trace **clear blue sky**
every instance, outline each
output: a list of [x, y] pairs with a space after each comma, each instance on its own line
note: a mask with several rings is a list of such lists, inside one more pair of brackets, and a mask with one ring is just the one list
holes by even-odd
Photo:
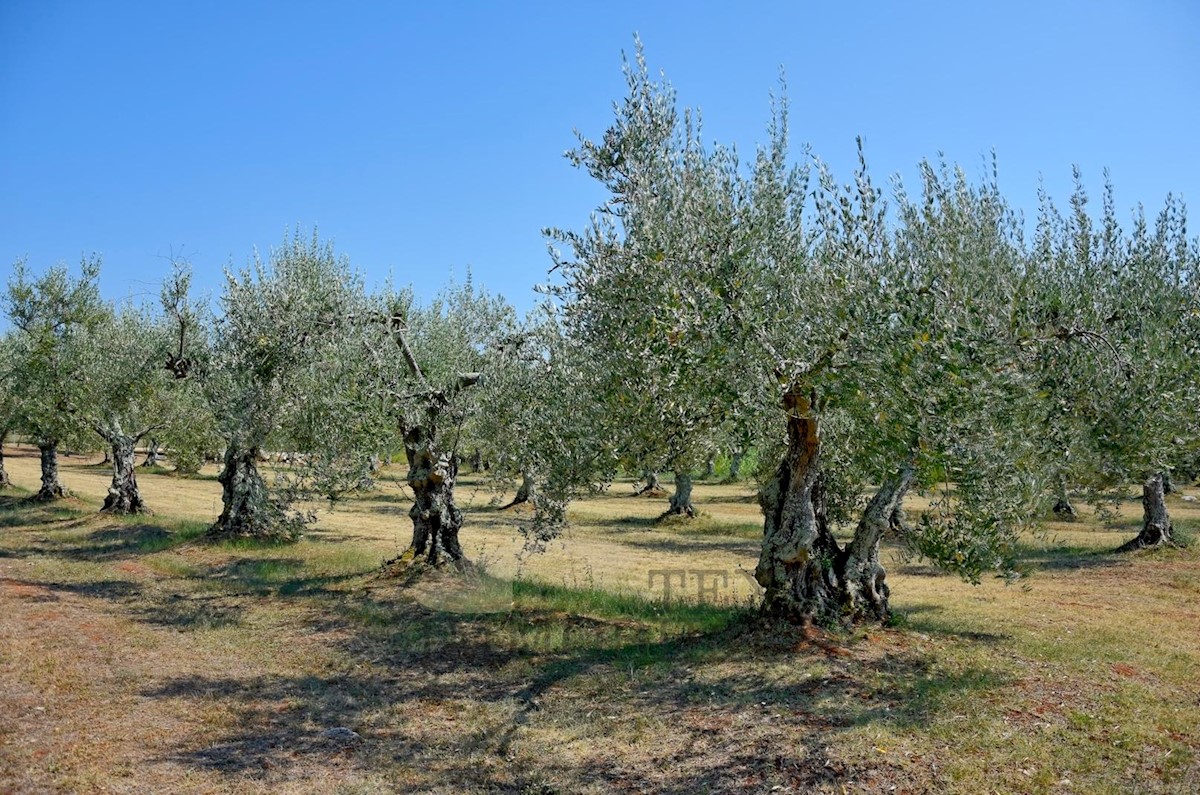
[[652, 68], [665, 70], [684, 103], [702, 108], [707, 137], [750, 150], [762, 135], [780, 66], [788, 76], [795, 147], [807, 142], [842, 175], [852, 165], [855, 135], [862, 135], [878, 181], [940, 151], [978, 174], [984, 156], [996, 149], [1004, 192], [1019, 206], [1032, 207], [1039, 173], [1053, 194], [1065, 200], [1075, 162], [1098, 194], [1104, 166], [1111, 169], [1119, 205], [1156, 207], [1170, 190], [1200, 203], [1200, 2], [1189, 0], [945, 2], [560, 2], [544, 3], [82, 2], [3, 0], [0, 4], [0, 278], [25, 254], [35, 270], [94, 251], [104, 255], [103, 285], [108, 297], [156, 293], [172, 252], [191, 258], [201, 288], [219, 290], [221, 269], [279, 243], [288, 227], [315, 225], [375, 283], [390, 274], [426, 295], [470, 268], [478, 281], [527, 308], [550, 263], [540, 231], [545, 226], [581, 227], [601, 194], [561, 156], [574, 142], [573, 129], [601, 134], [623, 89], [619, 57], [639, 31]]

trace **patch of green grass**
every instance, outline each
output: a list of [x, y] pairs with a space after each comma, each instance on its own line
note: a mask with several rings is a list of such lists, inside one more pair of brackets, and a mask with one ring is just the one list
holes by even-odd
[[89, 513], [80, 508], [77, 503], [69, 499], [44, 502], [33, 499], [31, 492], [15, 487], [0, 496], [0, 528], [42, 525], [81, 517]]
[[722, 520], [704, 512], [693, 518], [679, 517], [668, 517], [659, 521], [658, 526], [665, 530], [685, 536], [703, 536], [734, 537], [753, 540], [761, 538], [763, 532], [761, 521], [747, 521], [743, 522]]
[[195, 521], [180, 521], [172, 524], [169, 534], [164, 536], [148, 536], [137, 543], [136, 550], [141, 553], [154, 553], [174, 548], [200, 537], [206, 531], [207, 527], [206, 523]]
[[1195, 546], [1200, 535], [1200, 521], [1189, 519], [1177, 520], [1173, 522], [1174, 529], [1173, 538], [1174, 542], [1179, 546], [1183, 548], [1191, 548]]
[[624, 619], [654, 624], [664, 629], [673, 629], [680, 632], [710, 632], [723, 629], [746, 616], [746, 610], [739, 607], [692, 601], [655, 599], [635, 594], [624, 594], [593, 588], [573, 588], [523, 580], [513, 581], [514, 598], [517, 610], [539, 610], [558, 611], [574, 615], [589, 616], [618, 620]]

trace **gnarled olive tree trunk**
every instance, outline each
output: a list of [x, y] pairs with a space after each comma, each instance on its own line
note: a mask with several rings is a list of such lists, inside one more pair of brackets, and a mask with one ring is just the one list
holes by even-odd
[[5, 467], [3, 449], [3, 445], [7, 437], [7, 431], [0, 433], [0, 490], [10, 487], [12, 484], [8, 473]]
[[765, 589], [762, 607], [763, 615], [797, 623], [843, 624], [862, 619], [887, 620], [889, 612], [885, 572], [879, 561], [879, 543], [889, 528], [902, 526], [901, 503], [915, 476], [912, 468], [907, 466], [881, 486], [864, 511], [851, 542], [843, 550], [830, 530], [823, 479], [820, 469], [820, 422], [812, 411], [811, 398], [794, 386], [782, 400], [787, 419], [787, 449], [774, 478], [759, 494], [764, 516], [764, 536], [755, 578]]
[[113, 475], [101, 512], [121, 514], [150, 513], [140, 494], [136, 479], [135, 450], [136, 438], [117, 432], [109, 432], [101, 435], [110, 443]]
[[459, 541], [459, 534], [463, 521], [463, 516], [454, 499], [454, 488], [458, 473], [458, 458], [451, 452], [440, 449], [436, 424], [432, 415], [428, 424], [409, 427], [403, 436], [408, 466], [407, 482], [414, 494], [414, 503], [409, 513], [413, 523], [413, 534], [410, 547], [400, 558], [419, 559], [432, 566], [448, 565], [465, 570], [469, 565]]
[[661, 496], [666, 493], [661, 484], [659, 473], [656, 471], [647, 470], [643, 472], [642, 479], [645, 484], [635, 491], [635, 496]]
[[481, 377], [479, 373], [462, 373], [448, 389], [435, 389], [430, 386], [408, 343], [403, 324], [395, 316], [391, 320], [391, 336], [400, 350], [412, 376], [426, 389], [423, 400], [422, 421], [402, 425], [404, 444], [408, 467], [407, 483], [414, 493], [414, 506], [409, 510], [413, 523], [413, 534], [410, 546], [395, 562], [422, 560], [430, 566], [450, 566], [461, 571], [469, 570], [472, 566], [464, 554], [458, 537], [464, 518], [454, 499], [454, 488], [458, 473], [459, 458], [454, 451], [445, 449], [439, 428], [442, 412], [452, 406], [462, 391], [475, 385]]
[[532, 473], [526, 470], [521, 470], [521, 483], [517, 490], [513, 500], [504, 507], [507, 508], [522, 504], [526, 504], [533, 500], [536, 494], [536, 484]]
[[158, 466], [161, 460], [161, 449], [158, 440], [152, 438], [148, 446], [146, 456], [142, 466], [145, 467]]
[[58, 451], [58, 440], [43, 440], [39, 445], [41, 472], [41, 487], [34, 499], [45, 501], [55, 500], [66, 497], [68, 493], [59, 480], [57, 449]]
[[1173, 528], [1165, 501], [1163, 482], [1163, 475], [1159, 473], [1147, 479], [1143, 484], [1143, 507], [1144, 513], [1143, 526], [1138, 535], [1118, 548], [1117, 552], [1125, 552], [1148, 548], [1173, 545]]
[[217, 479], [222, 485], [223, 511], [206, 533], [210, 538], [293, 539], [298, 533], [298, 523], [288, 521], [284, 513], [271, 498], [266, 483], [258, 469], [260, 450], [257, 446], [243, 447], [232, 443], [226, 448], [223, 467]]
[[853, 537], [839, 558], [834, 568], [844, 590], [844, 612], [850, 619], [869, 618], [886, 621], [890, 615], [888, 600], [889, 590], [885, 582], [886, 573], [879, 561], [879, 544], [888, 530], [902, 525], [902, 502], [914, 478], [914, 470], [906, 466], [899, 474], [891, 478], [880, 487], [864, 511]]
[[663, 514], [664, 517], [673, 516], [695, 517], [696, 512], [692, 502], [693, 481], [691, 473], [686, 471], [674, 471], [674, 492], [670, 498], [668, 510]]
[[739, 448], [734, 450], [731, 454], [729, 475], [727, 479], [730, 483], [739, 481], [741, 474], [741, 468], [745, 454], [744, 450]]
[[1065, 478], [1060, 478], [1059, 483], [1057, 500], [1052, 509], [1052, 512], [1061, 519], [1070, 520], [1075, 519], [1077, 515], [1076, 511], [1070, 500]]
[[760, 492], [760, 504], [764, 513], [764, 535], [755, 577], [765, 590], [761, 612], [765, 615], [804, 624], [837, 613], [840, 601], [831, 571], [839, 550], [825, 519], [823, 496], [819, 486], [820, 440], [818, 419], [812, 415], [810, 399], [794, 386], [785, 394], [782, 403], [787, 419], [787, 448], [774, 477]]

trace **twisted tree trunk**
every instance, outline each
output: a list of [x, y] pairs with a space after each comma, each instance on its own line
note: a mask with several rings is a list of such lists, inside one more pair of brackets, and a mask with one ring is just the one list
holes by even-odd
[[157, 440], [152, 438], [148, 447], [146, 457], [142, 465], [144, 467], [158, 466], [161, 458], [160, 453], [160, 448]]
[[635, 492], [635, 496], [661, 496], [665, 494], [660, 481], [659, 472], [647, 470], [643, 472], [644, 485]]
[[782, 399], [787, 419], [787, 449], [773, 480], [761, 490], [760, 501], [764, 514], [764, 536], [755, 578], [765, 589], [761, 611], [765, 616], [795, 623], [844, 624], [863, 619], [885, 620], [890, 616], [885, 572], [879, 561], [879, 543], [890, 528], [903, 527], [901, 503], [915, 476], [911, 466], [906, 466], [881, 486], [864, 511], [851, 542], [842, 550], [829, 527], [824, 481], [820, 467], [820, 427], [809, 397], [794, 385]]
[[1147, 479], [1143, 485], [1143, 507], [1144, 513], [1143, 526], [1138, 535], [1118, 548], [1116, 552], [1125, 552], [1156, 547], [1174, 545], [1173, 528], [1166, 505], [1163, 484], [1163, 475], [1159, 473]]
[[532, 474], [526, 470], [522, 470], [521, 475], [522, 480], [514, 498], [510, 503], [504, 506], [506, 509], [517, 505], [529, 503], [536, 496], [536, 487], [535, 480]]
[[691, 472], [677, 471], [674, 474], [674, 492], [670, 499], [668, 509], [662, 517], [675, 516], [685, 516], [690, 518], [695, 516], [696, 512], [691, 500], [693, 485]]
[[883, 484], [876, 493], [865, 510], [852, 539], [838, 560], [835, 570], [844, 589], [844, 611], [850, 619], [871, 618], [886, 622], [890, 615], [888, 600], [889, 590], [886, 584], [886, 572], [879, 562], [879, 544], [888, 530], [902, 524], [901, 515], [901, 504], [914, 478], [914, 470], [906, 466], [900, 473]]
[[0, 434], [0, 490], [10, 487], [12, 484], [8, 473], [5, 467], [3, 449], [3, 445], [7, 437], [7, 431]]
[[67, 497], [68, 493], [59, 480], [57, 452], [58, 446], [57, 440], [39, 442], [41, 473], [41, 488], [35, 496], [36, 500], [49, 501]]
[[223, 468], [217, 479], [222, 485], [223, 510], [216, 522], [207, 530], [207, 536], [214, 538], [250, 538], [268, 540], [291, 540], [299, 535], [300, 523], [288, 518], [284, 510], [271, 499], [266, 483], [257, 467], [261, 450], [256, 446], [241, 447], [230, 443], [225, 452]]
[[1059, 485], [1059, 493], [1058, 498], [1052, 509], [1053, 513], [1057, 516], [1064, 519], [1074, 519], [1077, 515], [1076, 511], [1070, 501], [1068, 493], [1065, 479], [1061, 479]]
[[764, 590], [762, 613], [767, 616], [797, 623], [806, 623], [837, 614], [840, 603], [837, 582], [832, 573], [839, 550], [825, 519], [823, 489], [819, 487], [820, 439], [818, 420], [812, 413], [810, 398], [794, 385], [784, 396], [782, 403], [787, 419], [787, 448], [774, 477], [760, 492], [760, 502], [764, 515], [764, 535], [755, 577]]
[[421, 560], [431, 566], [451, 566], [462, 571], [470, 566], [458, 539], [463, 521], [463, 516], [454, 499], [454, 488], [458, 472], [457, 456], [439, 449], [435, 424], [430, 427], [412, 426], [406, 432], [404, 438], [405, 449], [409, 467], [407, 481], [414, 494], [414, 503], [409, 513], [413, 523], [413, 534], [410, 546], [400, 559]]
[[109, 433], [105, 439], [111, 444], [111, 458], [113, 466], [113, 477], [101, 512], [120, 514], [150, 513], [140, 494], [136, 479], [135, 448], [136, 438], [120, 433]]
[[737, 482], [740, 478], [740, 472], [745, 453], [742, 449], [732, 451], [730, 463], [730, 470], [728, 478], [728, 482]]

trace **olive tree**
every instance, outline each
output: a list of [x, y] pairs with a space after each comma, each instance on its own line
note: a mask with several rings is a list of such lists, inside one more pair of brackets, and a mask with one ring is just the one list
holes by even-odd
[[86, 423], [80, 413], [85, 341], [103, 319], [106, 310], [98, 289], [100, 259], [94, 256], [82, 260], [78, 276], [73, 276], [64, 265], [52, 266], [39, 277], [31, 275], [24, 260], [15, 263], [5, 298], [5, 310], [15, 329], [11, 346], [13, 394], [19, 406], [18, 419], [20, 426], [39, 447], [41, 467], [41, 486], [36, 496], [42, 500], [52, 500], [68, 495], [58, 475], [58, 449], [62, 444], [85, 449], [90, 446]]
[[470, 281], [448, 289], [427, 305], [416, 305], [409, 291], [384, 290], [376, 297], [368, 322], [360, 324], [362, 345], [369, 354], [363, 376], [368, 379], [371, 399], [402, 440], [408, 465], [406, 478], [414, 503], [409, 513], [413, 525], [412, 542], [396, 562], [452, 567], [463, 571], [471, 566], [458, 539], [464, 518], [455, 497], [464, 427], [480, 407], [478, 384], [487, 378], [497, 362], [495, 355], [515, 331], [515, 316], [504, 300], [477, 289]]
[[1061, 213], [1043, 192], [1032, 259], [1031, 288], [1024, 300], [1026, 346], [1050, 410], [1047, 425], [1055, 446], [1048, 453], [1062, 473], [1061, 479], [1090, 486], [1096, 496], [1134, 480], [1142, 486], [1143, 518], [1141, 532], [1122, 547], [1124, 551], [1172, 543], [1171, 523], [1163, 493], [1164, 477], [1200, 440], [1198, 379], [1200, 375], [1200, 292], [1197, 240], [1188, 238], [1185, 206], [1170, 196], [1152, 225], [1139, 207], [1128, 233], [1117, 219], [1112, 185], [1106, 181], [1100, 216], [1094, 220], [1089, 212], [1089, 199], [1078, 170], [1068, 211]]
[[0, 491], [13, 485], [5, 465], [3, 447], [13, 432], [18, 427], [19, 411], [16, 395], [15, 366], [15, 341], [11, 332], [0, 339]]
[[113, 477], [101, 511], [124, 514], [148, 512], [138, 487], [135, 470], [135, 448], [141, 440], [171, 427], [191, 423], [190, 411], [194, 404], [192, 382], [177, 377], [176, 372], [165, 365], [169, 352], [173, 353], [172, 342], [174, 327], [145, 308], [125, 307], [106, 313], [83, 343], [80, 369], [81, 391], [78, 412], [108, 447], [113, 469]]
[[735, 348], [717, 325], [688, 323], [690, 317], [721, 318], [726, 289], [740, 289], [733, 277], [742, 239], [736, 232], [738, 165], [736, 153], [728, 147], [704, 145], [698, 114], [677, 111], [675, 94], [668, 84], [651, 81], [639, 43], [635, 63], [624, 63], [629, 92], [612, 126], [596, 142], [581, 135], [578, 147], [567, 155], [612, 194], [585, 231], [549, 230], [550, 239], [567, 250], [554, 265], [564, 279], [551, 289], [564, 303], [564, 320], [568, 333], [590, 353], [591, 392], [607, 409], [612, 446], [628, 461], [647, 471], [672, 470], [676, 486], [665, 515], [693, 516], [695, 512], [691, 499], [693, 473], [715, 455], [717, 438], [738, 392], [728, 376], [713, 378], [713, 372], [739, 369]]
[[[626, 65], [629, 94], [600, 142], [584, 138], [571, 158], [604, 184], [611, 197], [583, 232], [555, 234], [570, 250], [555, 263], [565, 327], [592, 356], [603, 402], [623, 418], [638, 395], [622, 394], [628, 378], [659, 400], [669, 394], [701, 421], [740, 409], [772, 417], [776, 430], [763, 440], [764, 456], [774, 451], [778, 465], [760, 488], [765, 532], [756, 577], [764, 589], [764, 613], [794, 621], [838, 621], [887, 616], [887, 588], [877, 549], [884, 532], [899, 531], [918, 553], [973, 580], [989, 569], [1007, 572], [1031, 478], [1020, 464], [1030, 455], [1017, 420], [1026, 386], [1016, 365], [1012, 324], [995, 308], [1009, 304], [1020, 276], [1019, 225], [992, 184], [974, 188], [965, 178], [926, 166], [920, 200], [898, 193], [898, 229], [888, 227], [886, 206], [862, 158], [852, 184], [841, 187], [818, 161], [815, 187], [807, 161], [793, 166], [788, 155], [786, 102], [777, 103], [767, 143], [745, 169], [730, 148], [704, 146], [689, 118], [673, 113], [674, 93], [665, 82], [652, 80], [639, 53], [636, 65]], [[905, 493], [914, 485], [931, 489], [946, 476], [956, 481], [913, 523], [900, 510]], [[855, 525], [853, 539], [843, 547], [832, 533], [837, 521]], [[876, 493], [864, 505], [859, 495], [871, 483]]]
[[292, 507], [298, 498], [309, 493], [310, 479], [281, 477], [269, 485], [258, 465], [270, 439], [304, 436], [308, 453], [320, 453], [322, 447], [338, 445], [341, 432], [334, 412], [353, 403], [346, 390], [352, 385], [331, 376], [357, 353], [347, 319], [362, 315], [365, 307], [362, 285], [346, 259], [335, 254], [332, 245], [313, 235], [308, 239], [297, 233], [263, 259], [256, 255], [249, 266], [237, 273], [227, 272], [219, 316], [212, 329], [212, 351], [199, 377], [226, 448], [219, 478], [222, 488], [222, 513], [209, 531], [209, 537], [296, 538], [308, 517]]
[[610, 417], [592, 397], [588, 353], [565, 334], [554, 308], [546, 303], [529, 314], [517, 332], [502, 340], [478, 396], [481, 406], [475, 421], [477, 435], [485, 440], [494, 460], [491, 476], [507, 484], [507, 479], [518, 475], [519, 484], [510, 506], [528, 504], [535, 509], [517, 522], [530, 548], [539, 549], [554, 535], [570, 497], [602, 486], [612, 475], [618, 464], [610, 436], [603, 430]]

